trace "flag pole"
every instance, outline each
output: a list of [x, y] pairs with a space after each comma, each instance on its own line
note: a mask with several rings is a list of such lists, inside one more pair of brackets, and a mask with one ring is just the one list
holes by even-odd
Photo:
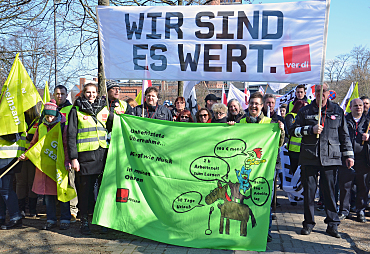
[[19, 160], [17, 160], [14, 164], [7, 169], [0, 177], [0, 179], [6, 174], [14, 167], [19, 163]]
[[[318, 125], [320, 125], [321, 121], [321, 116], [322, 102], [323, 90], [324, 76], [325, 64], [326, 52], [327, 44], [328, 24], [329, 20], [330, 2], [332, 0], [326, 0], [326, 7], [325, 24], [324, 29], [323, 48], [323, 53], [321, 67], [320, 83], [321, 87], [320, 92], [319, 111], [319, 113], [318, 117], [319, 117], [318, 121]], [[317, 134], [317, 138], [319, 138], [319, 134]], [[316, 101], [317, 103], [317, 98]]]

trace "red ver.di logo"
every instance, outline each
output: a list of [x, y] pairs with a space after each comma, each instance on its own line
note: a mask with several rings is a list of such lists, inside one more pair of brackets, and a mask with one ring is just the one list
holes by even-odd
[[122, 202], [126, 203], [128, 200], [129, 193], [129, 189], [122, 188], [118, 188], [117, 190], [116, 197], [116, 202]]
[[283, 50], [284, 60], [285, 74], [287, 74], [303, 72], [311, 71], [310, 52], [309, 44], [304, 45], [294, 46], [288, 47], [284, 47]]

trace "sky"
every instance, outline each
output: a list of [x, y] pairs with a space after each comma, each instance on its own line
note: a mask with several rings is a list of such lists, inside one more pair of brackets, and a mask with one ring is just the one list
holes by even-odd
[[[339, 55], [349, 53], [356, 46], [366, 46], [370, 49], [370, 30], [369, 26], [370, 22], [370, 0], [331, 0], [330, 7], [329, 22], [327, 44], [326, 60], [330, 60]], [[254, 4], [259, 3], [265, 4], [270, 3], [297, 2], [299, 0], [254, 0]]]

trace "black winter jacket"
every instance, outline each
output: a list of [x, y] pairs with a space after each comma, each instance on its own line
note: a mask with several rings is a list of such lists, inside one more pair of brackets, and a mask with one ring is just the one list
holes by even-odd
[[328, 100], [326, 105], [322, 109], [322, 119], [321, 124], [324, 124], [324, 128], [318, 139], [316, 134], [313, 133], [313, 127], [318, 124], [318, 107], [315, 99], [312, 103], [300, 109], [296, 117], [295, 122], [289, 129], [289, 135], [302, 138], [299, 162], [301, 165], [328, 166], [342, 165], [341, 157], [348, 158], [354, 158], [354, 155], [349, 135], [347, 124], [345, 120], [344, 113], [340, 106]]
[[[162, 105], [152, 106], [146, 104], [148, 103], [144, 102], [144, 117], [146, 118], [150, 118], [155, 119], [172, 121], [173, 120], [171, 111], [169, 109]], [[136, 106], [133, 110], [135, 116], [137, 116], [141, 117], [142, 115], [142, 105], [138, 105], [140, 106]]]
[[365, 146], [369, 146], [369, 142], [365, 142], [363, 146], [362, 143], [362, 135], [367, 132], [366, 131], [367, 128], [369, 124], [369, 118], [364, 115], [363, 115], [360, 120], [356, 125], [355, 119], [354, 121], [352, 113], [350, 113], [346, 116], [345, 116], [347, 123], [351, 142], [354, 152], [356, 161], [359, 160], [365, 161], [366, 159], [366, 149], [368, 149], [369, 148]]

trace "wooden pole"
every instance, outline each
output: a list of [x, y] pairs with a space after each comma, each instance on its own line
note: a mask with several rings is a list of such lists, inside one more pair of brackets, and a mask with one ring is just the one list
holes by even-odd
[[[365, 133], [366, 134], [368, 134], [370, 126], [370, 122]], [[366, 141], [362, 141], [362, 145], [364, 145], [364, 142]]]
[[19, 160], [17, 160], [14, 164], [7, 169], [0, 177], [1, 178], [6, 174], [14, 167], [19, 163]]

